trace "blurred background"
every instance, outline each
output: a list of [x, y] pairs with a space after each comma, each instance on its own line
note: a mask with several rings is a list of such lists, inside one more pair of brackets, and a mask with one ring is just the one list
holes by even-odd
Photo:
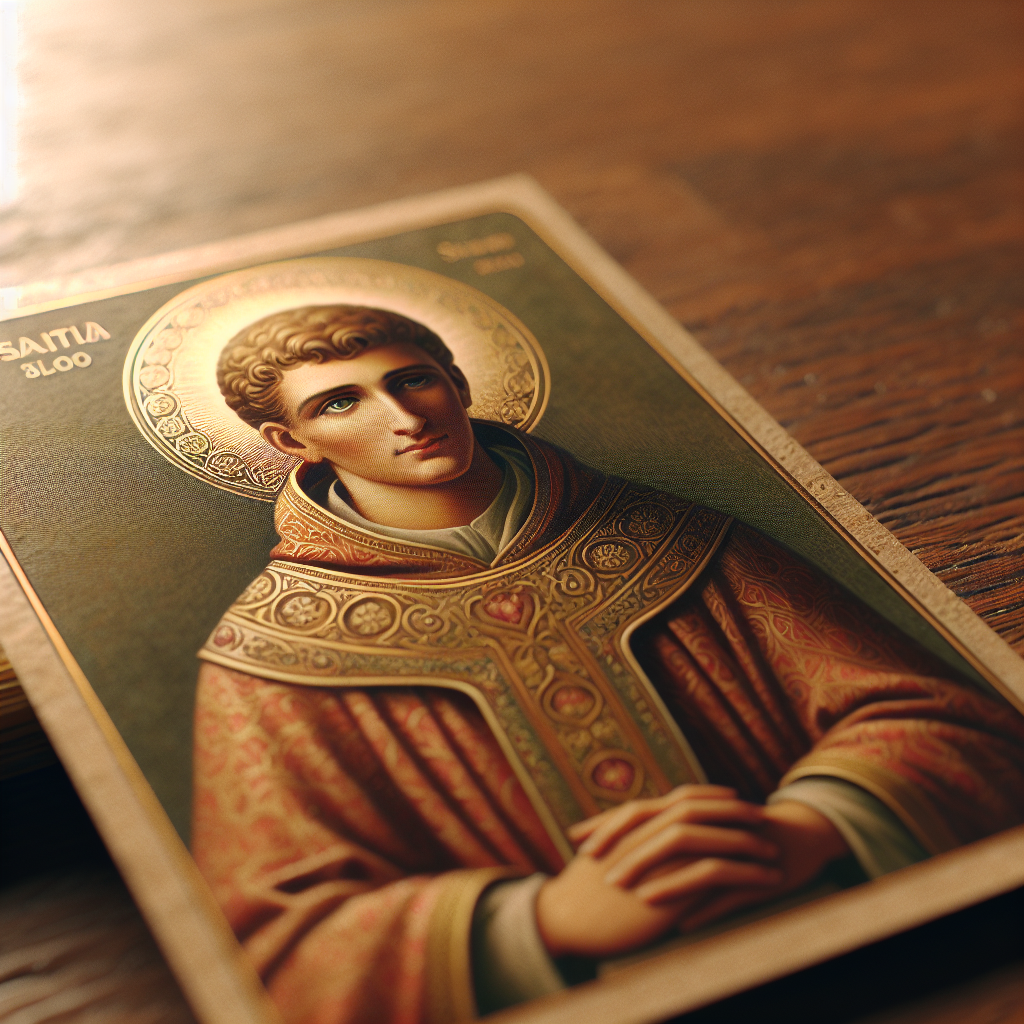
[[[160, 5], [116, 0], [0, 0], [0, 305], [14, 310], [31, 282], [61, 278], [72, 289], [86, 286], [89, 269], [303, 219], [519, 171], [530, 173], [710, 351], [840, 482], [1018, 651], [1024, 652], [1024, 57], [1024, 8], [1015, 0], [268, 0], [178, 0]], [[24, 949], [39, 912], [77, 949], [54, 907], [85, 899], [84, 921], [110, 916], [109, 938], [141, 927], [11, 679], [0, 668], [0, 765], [18, 763], [0, 787], [5, 809], [4, 951]], [[158, 993], [163, 1019], [188, 1019], [172, 982], [141, 984], [142, 971], [163, 971], [154, 948], [133, 966], [113, 951], [96, 961], [114, 1002], [87, 1004], [115, 1016]], [[1024, 995], [1001, 975], [989, 984], [913, 1020], [983, 1020], [969, 1015]], [[847, 1005], [845, 1020], [921, 994], [882, 986], [869, 1003]], [[71, 879], [82, 862], [100, 864], [90, 884]], [[38, 976], [60, 988], [58, 968]], [[791, 993], [787, 1020], [802, 1020]]]

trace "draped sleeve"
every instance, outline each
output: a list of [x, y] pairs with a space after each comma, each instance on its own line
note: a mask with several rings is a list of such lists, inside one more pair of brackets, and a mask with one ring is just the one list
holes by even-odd
[[474, 1017], [469, 932], [478, 897], [496, 879], [558, 869], [561, 861], [503, 755], [469, 698], [444, 690], [315, 688], [265, 681], [206, 663], [201, 668], [196, 707], [193, 854], [242, 944], [254, 962], [285, 1021], [326, 1023], [443, 1021]]
[[855, 784], [888, 806], [926, 850], [934, 854], [1024, 822], [1024, 718], [1007, 704], [954, 677], [950, 670], [833, 582], [751, 528], [738, 523], [697, 585], [669, 610], [637, 632], [633, 648], [693, 746], [712, 781], [735, 785], [748, 799], [763, 800], [780, 786], [801, 778], [831, 777]]

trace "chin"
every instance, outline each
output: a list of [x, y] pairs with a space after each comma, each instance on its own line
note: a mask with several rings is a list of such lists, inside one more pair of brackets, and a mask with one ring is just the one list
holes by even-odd
[[415, 479], [411, 479], [407, 482], [414, 486], [430, 486], [449, 482], [462, 476], [470, 468], [471, 460], [464, 463], [443, 456], [422, 463], [422, 472], [416, 474]]

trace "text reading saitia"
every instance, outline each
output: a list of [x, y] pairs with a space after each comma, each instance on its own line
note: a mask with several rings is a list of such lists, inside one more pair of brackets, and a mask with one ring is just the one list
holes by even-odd
[[47, 356], [62, 349], [74, 350], [69, 354], [59, 354], [54, 358], [37, 359], [19, 364], [27, 379], [41, 378], [91, 365], [92, 357], [87, 351], [81, 351], [78, 347], [109, 339], [111, 334], [96, 322], [85, 322], [83, 334], [76, 325], [41, 332], [39, 341], [27, 336], [20, 337], [17, 342], [8, 341], [0, 342], [0, 361], [11, 361], [37, 353]]

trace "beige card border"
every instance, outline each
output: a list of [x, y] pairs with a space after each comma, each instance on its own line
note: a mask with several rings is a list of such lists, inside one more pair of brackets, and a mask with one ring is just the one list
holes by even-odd
[[[814, 461], [666, 311], [601, 250], [530, 177], [516, 176], [310, 221], [5, 292], [6, 319], [489, 213], [506, 212], [519, 216], [627, 320], [768, 461], [796, 486], [798, 492], [992, 684], [1024, 711], [1024, 662]], [[34, 708], [197, 1016], [210, 1024], [276, 1022], [277, 1015], [204, 882], [145, 779], [0, 535], [0, 600], [4, 646]], [[664, 954], [601, 981], [495, 1016], [510, 1022], [648, 1022], [690, 1010], [1024, 885], [1024, 829], [1015, 829], [859, 887]]]

